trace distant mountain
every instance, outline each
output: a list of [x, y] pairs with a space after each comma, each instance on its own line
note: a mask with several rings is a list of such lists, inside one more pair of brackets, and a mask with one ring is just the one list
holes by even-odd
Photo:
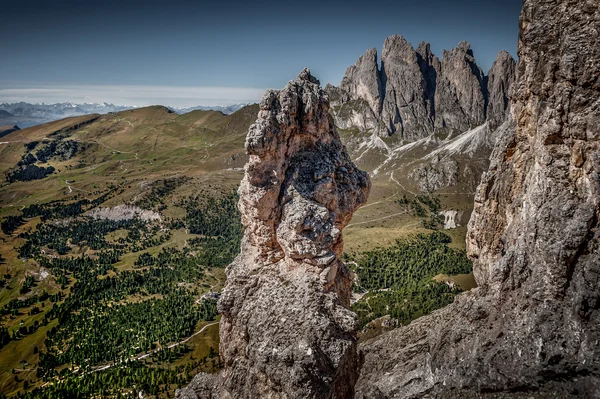
[[[93, 114], [106, 114], [125, 110], [139, 108], [134, 105], [116, 105], [109, 103], [88, 103], [78, 104], [67, 102], [63, 103], [47, 104], [43, 103], [33, 104], [24, 102], [12, 103], [0, 102], [0, 125], [9, 125], [18, 124], [22, 127], [28, 127], [61, 119], [69, 117]], [[236, 104], [225, 106], [206, 106], [184, 107], [169, 107], [178, 114], [183, 114], [195, 110], [216, 110], [226, 114], [230, 114], [242, 108], [248, 104]]]
[[[22, 127], [28, 127], [61, 119], [69, 117], [91, 114], [105, 114], [111, 112], [116, 112], [128, 109], [135, 108], [131, 106], [121, 106], [105, 103], [100, 104], [94, 103], [75, 104], [69, 102], [63, 103], [47, 104], [43, 103], [33, 104], [24, 102], [12, 103], [1, 102], [0, 105], [0, 125], [7, 125], [18, 124]], [[5, 116], [4, 112], [9, 114]]]
[[219, 111], [226, 115], [231, 114], [248, 105], [250, 105], [246, 103], [237, 103], [237, 104], [222, 106], [205, 106], [183, 107], [168, 107], [170, 108], [179, 114], [182, 114], [197, 110], [212, 110]]

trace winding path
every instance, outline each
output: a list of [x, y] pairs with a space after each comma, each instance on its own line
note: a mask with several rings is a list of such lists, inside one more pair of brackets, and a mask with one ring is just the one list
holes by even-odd
[[409, 211], [404, 211], [390, 215], [387, 215], [383, 217], [378, 218], [366, 221], [354, 223], [352, 223], [346, 226], [347, 227], [369, 223], [370, 223], [386, 219], [407, 213]]
[[[201, 329], [185, 339], [181, 341], [168, 345], [166, 348], [170, 349], [174, 347], [185, 343], [208, 328], [215, 325], [219, 324], [219, 322], [214, 322], [209, 324], [208, 324], [201, 328]], [[146, 358], [151, 355], [159, 352], [163, 350], [164, 348], [159, 348], [147, 353], [138, 356], [129, 360], [141, 360]], [[88, 374], [106, 370], [113, 367], [119, 363], [113, 363], [103, 366], [99, 367], [89, 372]]]

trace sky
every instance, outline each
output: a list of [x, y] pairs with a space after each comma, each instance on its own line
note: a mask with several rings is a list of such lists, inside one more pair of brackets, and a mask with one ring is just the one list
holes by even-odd
[[174, 106], [217, 105], [259, 101], [265, 89], [282, 87], [306, 66], [323, 83], [339, 84], [346, 68], [368, 49], [375, 47], [380, 52], [385, 38], [393, 34], [403, 35], [415, 47], [422, 41], [430, 42], [433, 52], [441, 57], [443, 49], [451, 49], [463, 40], [469, 41], [480, 66], [487, 71], [500, 50], [506, 50], [516, 58], [519, 15], [523, 0], [410, 0], [332, 1], [236, 0], [190, 1], [170, 0], [152, 1], [112, 0], [42, 1], [14, 0], [3, 4], [0, 16], [2, 31], [0, 43], [0, 102], [107, 102], [124, 105], [142, 105], [159, 104]]

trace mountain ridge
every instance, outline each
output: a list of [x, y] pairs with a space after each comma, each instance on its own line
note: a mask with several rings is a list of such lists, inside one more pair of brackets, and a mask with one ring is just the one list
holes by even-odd
[[[109, 103], [78, 103], [68, 102], [48, 104], [44, 103], [36, 103], [18, 102], [12, 103], [4, 102], [0, 102], [0, 125], [18, 124], [23, 128], [74, 116], [81, 116], [91, 114], [108, 114], [131, 109], [145, 108], [145, 106], [127, 105], [117, 105]], [[181, 115], [196, 110], [214, 110], [222, 112], [224, 114], [230, 114], [250, 104], [245, 103], [239, 103], [235, 104], [222, 106], [203, 106], [201, 105], [189, 107], [166, 107]]]
[[[332, 99], [332, 107], [338, 126], [347, 129], [372, 130], [382, 137], [397, 135], [404, 141], [413, 141], [435, 133], [455, 134], [480, 125], [489, 119], [495, 128], [501, 123], [508, 111], [507, 99], [514, 77], [514, 59], [505, 51], [501, 51], [486, 76], [477, 64], [468, 41], [460, 42], [456, 48], [444, 51], [441, 60], [431, 52], [429, 43], [421, 42], [416, 49], [402, 36], [394, 35], [385, 39], [379, 63], [377, 50], [373, 48], [366, 51], [353, 66], [348, 67], [339, 86], [327, 85], [326, 89]], [[344, 120], [344, 106], [356, 107], [352, 110], [353, 118]], [[491, 85], [489, 76], [493, 77]]]

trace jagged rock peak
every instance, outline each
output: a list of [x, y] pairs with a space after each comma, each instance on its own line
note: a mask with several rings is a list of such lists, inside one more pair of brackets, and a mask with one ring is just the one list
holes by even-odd
[[436, 128], [443, 129], [456, 133], [465, 131], [485, 123], [485, 115], [487, 103], [487, 88], [485, 84], [483, 71], [476, 63], [473, 53], [468, 42], [462, 40], [457, 47], [449, 51], [444, 51], [441, 63], [441, 72], [437, 83], [435, 100], [436, 106]]
[[386, 38], [383, 45], [382, 52], [382, 60], [390, 56], [393, 56], [399, 54], [407, 54], [414, 50], [412, 46], [403, 36], [399, 35], [393, 35]]
[[494, 128], [502, 124], [510, 114], [510, 94], [514, 85], [516, 69], [516, 62], [510, 54], [505, 51], [501, 51], [492, 65], [488, 73], [488, 77], [487, 88], [489, 97], [486, 117], [489, 122], [491, 127]]
[[341, 82], [340, 87], [355, 98], [362, 98], [367, 102], [369, 106], [375, 113], [379, 113], [381, 106], [382, 88], [379, 68], [378, 65], [377, 50], [373, 48], [366, 51], [358, 60], [355, 64], [347, 69]]
[[494, 70], [494, 84], [489, 86], [486, 76], [477, 64], [469, 43], [463, 40], [452, 50], [445, 50], [441, 61], [431, 51], [429, 43], [421, 42], [416, 50], [403, 36], [393, 35], [385, 39], [382, 51], [380, 69], [377, 64], [377, 51], [371, 48], [352, 66], [348, 68], [339, 88], [328, 86], [327, 90], [331, 95], [336, 124], [345, 129], [357, 128], [361, 130], [372, 130], [382, 136], [394, 135], [404, 142], [417, 140], [435, 133], [458, 134], [487, 122], [489, 97], [493, 99], [490, 124], [497, 128], [507, 117], [509, 112], [505, 98], [514, 74], [508, 64], [503, 69], [499, 67]]
[[385, 93], [382, 107], [381, 120], [386, 129], [386, 133], [391, 134], [396, 133], [405, 140], [413, 141], [423, 136], [433, 133], [433, 101], [426, 77], [421, 69], [420, 61], [417, 53], [409, 42], [402, 36], [394, 35], [386, 39], [382, 51], [382, 74]]
[[458, 296], [453, 304], [365, 344], [366, 358], [357, 387], [357, 398], [472, 398], [479, 397], [512, 398], [518, 391], [531, 398], [555, 398], [598, 397], [600, 390], [600, 348], [600, 300], [598, 289], [600, 270], [600, 50], [595, 34], [600, 30], [600, 11], [595, 0], [525, 0], [520, 21], [519, 59], [516, 82], [511, 104], [516, 123], [516, 132], [504, 136], [494, 148], [489, 169], [483, 176], [475, 198], [475, 206], [467, 232], [467, 251], [473, 262], [478, 288]]
[[283, 398], [351, 398], [362, 360], [356, 350], [355, 332], [358, 325], [355, 314], [349, 310], [351, 280], [349, 269], [339, 260], [343, 250], [342, 231], [357, 208], [366, 202], [370, 186], [368, 175], [357, 169], [341, 142], [329, 112], [327, 96], [309, 70], [305, 68], [295, 81], [290, 81], [282, 91], [268, 91], [261, 102], [258, 118], [249, 130], [245, 147], [250, 156], [239, 190], [239, 206], [245, 231], [240, 254], [227, 269], [227, 282], [219, 302], [219, 310], [222, 314], [220, 329], [220, 352], [226, 366], [219, 380], [199, 375], [187, 390], [179, 392], [180, 397], [193, 397], [192, 393], [206, 397]]

